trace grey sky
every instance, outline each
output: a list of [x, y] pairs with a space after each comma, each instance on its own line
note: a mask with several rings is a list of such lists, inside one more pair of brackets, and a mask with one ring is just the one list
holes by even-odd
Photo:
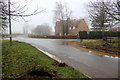
[[[31, 29], [37, 26], [38, 25], [42, 25], [40, 24], [48, 23], [52, 28], [54, 32], [54, 26], [55, 26], [53, 22], [53, 19], [54, 15], [53, 11], [55, 8], [55, 2], [59, 2], [63, 3], [65, 2], [67, 3], [70, 10], [72, 10], [73, 19], [74, 18], [78, 19], [81, 18], [86, 18], [88, 17], [86, 9], [86, 4], [91, 1], [94, 1], [92, 0], [27, 0], [28, 2], [28, 6], [30, 10], [31, 11], [36, 9], [38, 5], [38, 7], [42, 10], [42, 9], [46, 9], [46, 11], [42, 13], [29, 17], [24, 18], [29, 22], [25, 22], [20, 18], [19, 18], [16, 20], [20, 22], [12, 21], [12, 31], [15, 33], [23, 32], [23, 27], [26, 23], [27, 24], [30, 26], [30, 30]], [[20, 4], [22, 3], [22, 4], [26, 3], [24, 1], [26, 0], [18, 0], [21, 1]]]

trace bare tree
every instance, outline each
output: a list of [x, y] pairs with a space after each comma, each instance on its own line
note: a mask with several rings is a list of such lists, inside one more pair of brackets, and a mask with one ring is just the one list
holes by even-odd
[[54, 11], [54, 18], [55, 24], [57, 21], [61, 21], [62, 23], [62, 35], [68, 35], [68, 23], [70, 19], [72, 11], [70, 10], [69, 9], [66, 3], [63, 4], [59, 2], [56, 2], [56, 9]]
[[66, 23], [65, 31], [66, 35], [68, 35], [68, 31], [70, 19], [71, 17], [72, 11], [70, 10], [69, 9], [66, 3], [65, 3], [64, 7], [65, 5], [65, 11]]
[[103, 1], [105, 0], [101, 0], [97, 2], [92, 2], [88, 5], [89, 9], [88, 11], [89, 13], [92, 25], [94, 28], [94, 29], [101, 30], [104, 32], [104, 29], [105, 31], [107, 27], [111, 27], [115, 21], [116, 20], [112, 18], [106, 11], [106, 7], [103, 5], [106, 4], [107, 5], [109, 3], [105, 2]]
[[34, 29], [32, 31], [33, 34], [38, 35], [51, 35], [52, 34], [52, 30], [50, 26], [46, 23], [45, 24], [39, 25]]
[[64, 8], [62, 4], [57, 2], [56, 3], [56, 10], [54, 10], [54, 16], [55, 14], [54, 19], [56, 24], [57, 21], [61, 21], [62, 23], [62, 34], [63, 36], [65, 32], [64, 27], [64, 22], [65, 16], [64, 18], [65, 14], [62, 12], [64, 12]]
[[[10, 32], [9, 30], [10, 34], [10, 46], [12, 46], [12, 36], [11, 23], [11, 18], [14, 20], [19, 17], [20, 17], [25, 21], [24, 17], [32, 16], [40, 13], [44, 11], [45, 10], [40, 10], [39, 12], [39, 9], [37, 9], [30, 13], [26, 13], [26, 11], [29, 9], [25, 7], [27, 7], [27, 4], [23, 5], [24, 6], [18, 5], [14, 5], [17, 3], [13, 2], [9, 1], [11, 0], [6, 1], [8, 0], [1, 1], [2, 5], [4, 2], [4, 5], [1, 6], [3, 6], [2, 9], [2, 14], [6, 15], [8, 17], [9, 27]], [[5, 4], [7, 6], [7, 8], [4, 8]], [[11, 9], [11, 7], [12, 7], [12, 8]]]

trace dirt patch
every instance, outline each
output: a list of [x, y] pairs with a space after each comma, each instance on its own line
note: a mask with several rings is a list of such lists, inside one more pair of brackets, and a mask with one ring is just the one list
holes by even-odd
[[54, 75], [47, 73], [49, 72], [41, 71], [33, 71], [27, 74], [32, 76], [36, 75], [34, 76], [45, 76], [52, 77], [56, 77]]
[[54, 62], [56, 63], [52, 64], [55, 66], [64, 67], [69, 66], [65, 63]]
[[19, 77], [19, 79], [26, 78], [39, 78], [52, 77], [56, 77], [56, 76], [47, 72], [43, 71], [39, 71], [35, 70], [36, 71], [32, 71], [25, 75], [21, 77]]

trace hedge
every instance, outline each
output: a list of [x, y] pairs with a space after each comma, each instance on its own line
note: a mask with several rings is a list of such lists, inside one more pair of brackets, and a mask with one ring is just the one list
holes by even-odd
[[91, 40], [92, 39], [97, 39], [102, 38], [102, 31], [91, 31], [90, 30], [89, 35], [87, 34]]
[[87, 32], [85, 31], [80, 31], [79, 34], [80, 35], [79, 38], [82, 39], [86, 39], [87, 37]]
[[35, 38], [42, 38], [55, 39], [76, 39], [77, 37], [77, 35], [67, 35], [63, 36], [55, 35], [34, 35], [30, 34], [32, 35], [28, 35], [28, 37]]
[[120, 37], [120, 31], [103, 31], [105, 32], [99, 31], [90, 31], [89, 33], [85, 31], [80, 31], [79, 34], [79, 38], [82, 39], [89, 39], [87, 38], [92, 39], [102, 39], [104, 37]]

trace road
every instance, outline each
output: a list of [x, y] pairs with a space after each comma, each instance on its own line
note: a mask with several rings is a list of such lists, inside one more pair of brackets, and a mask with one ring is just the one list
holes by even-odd
[[25, 42], [35, 46], [36, 47], [53, 55], [56, 56], [64, 62], [70, 66], [71, 66], [80, 71], [81, 72], [82, 72], [92, 78], [118, 78], [118, 64], [119, 58], [106, 57], [106, 56], [94, 54], [92, 53], [81, 51], [80, 50], [73, 47], [69, 46], [63, 44], [64, 41], [69, 41], [66, 39], [40, 39], [26, 38], [18, 37], [14, 39]]

